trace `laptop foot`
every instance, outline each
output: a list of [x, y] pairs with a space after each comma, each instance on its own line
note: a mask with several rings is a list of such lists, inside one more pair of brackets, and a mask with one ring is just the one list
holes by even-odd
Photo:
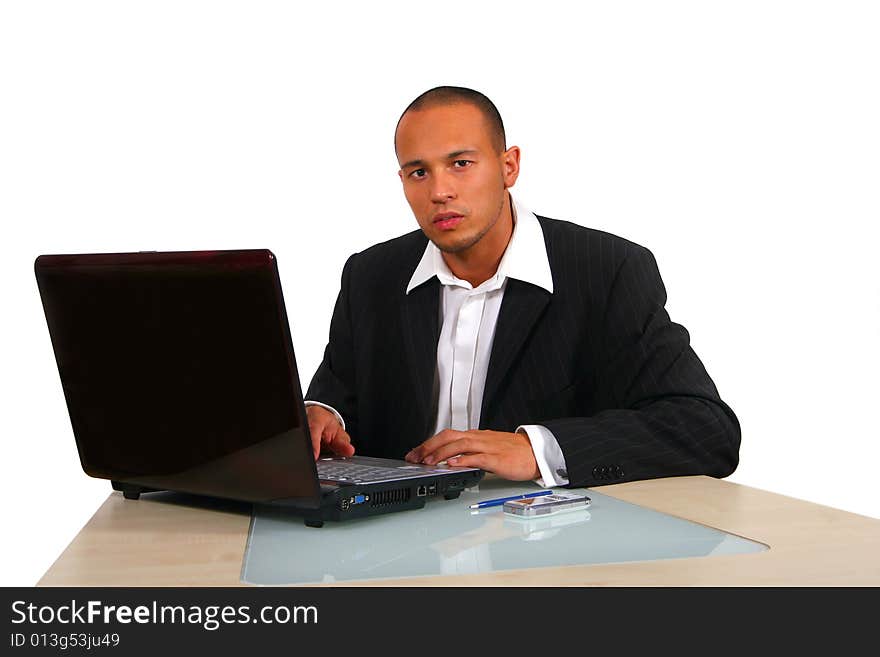
[[444, 493], [444, 499], [447, 500], [451, 500], [456, 499], [460, 497], [461, 491], [458, 491], [454, 492]]
[[324, 526], [324, 521], [319, 519], [310, 519], [307, 518], [303, 520], [305, 525], [311, 527], [320, 528]]
[[131, 500], [138, 500], [142, 493], [156, 492], [161, 489], [150, 488], [116, 481], [111, 481], [112, 488], [117, 491], [122, 492], [124, 498]]

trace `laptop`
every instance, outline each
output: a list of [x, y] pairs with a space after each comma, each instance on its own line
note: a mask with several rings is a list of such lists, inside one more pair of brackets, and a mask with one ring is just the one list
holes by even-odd
[[477, 468], [423, 465], [366, 456], [314, 458], [276, 259], [270, 250], [155, 252], [38, 256], [35, 272], [82, 468], [90, 476], [107, 479], [130, 500], [144, 493], [167, 490], [260, 503], [280, 504], [303, 517], [307, 525], [320, 527], [325, 520], [339, 521], [423, 507], [429, 497], [455, 498], [485, 474]]

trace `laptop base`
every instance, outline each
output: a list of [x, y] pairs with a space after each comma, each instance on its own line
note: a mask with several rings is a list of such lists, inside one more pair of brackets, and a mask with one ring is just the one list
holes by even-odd
[[450, 500], [458, 498], [466, 487], [474, 485], [480, 480], [482, 473], [477, 471], [462, 477], [439, 477], [435, 479], [401, 480], [390, 490], [386, 484], [334, 485], [327, 482], [322, 482], [322, 496], [319, 508], [307, 508], [298, 500], [278, 500], [273, 504], [287, 508], [293, 513], [304, 517], [304, 523], [311, 527], [321, 527], [325, 521], [348, 521], [392, 512], [422, 509], [431, 496]]
[[[466, 484], [460, 481], [447, 481], [437, 482], [433, 492], [429, 495], [427, 491], [431, 486], [427, 486], [421, 481], [408, 485], [402, 481], [400, 487], [391, 491], [384, 490], [375, 485], [337, 487], [332, 485], [323, 486], [322, 504], [318, 509], [301, 506], [298, 500], [280, 500], [272, 504], [282, 506], [294, 514], [302, 517], [305, 525], [309, 527], [322, 528], [325, 521], [342, 521], [400, 511], [423, 509], [429, 496], [441, 496], [446, 500], [451, 500], [459, 497]], [[115, 480], [111, 480], [112, 489], [122, 493], [126, 500], [138, 500], [143, 493], [161, 492], [165, 489], [147, 487]], [[477, 475], [473, 482], [467, 483], [475, 483], [480, 479]]]

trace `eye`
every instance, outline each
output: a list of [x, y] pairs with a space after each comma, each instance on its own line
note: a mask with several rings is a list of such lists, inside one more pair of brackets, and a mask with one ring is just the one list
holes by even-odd
[[421, 168], [413, 171], [409, 174], [409, 177], [412, 178], [418, 179], [423, 178], [426, 174], [426, 173], [425, 169]]
[[472, 164], [472, 161], [460, 159], [454, 161], [453, 164], [455, 168], [464, 168]]

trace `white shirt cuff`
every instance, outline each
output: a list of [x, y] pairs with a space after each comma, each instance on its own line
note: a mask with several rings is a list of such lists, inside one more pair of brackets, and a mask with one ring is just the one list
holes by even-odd
[[306, 400], [304, 403], [305, 406], [318, 406], [323, 408], [333, 413], [336, 418], [345, 431], [345, 423], [342, 417], [334, 407], [324, 404], [320, 402]]
[[541, 487], [565, 486], [569, 483], [565, 461], [562, 451], [555, 437], [549, 429], [540, 425], [523, 425], [516, 428], [516, 433], [525, 433], [529, 439], [541, 476], [536, 482]]

